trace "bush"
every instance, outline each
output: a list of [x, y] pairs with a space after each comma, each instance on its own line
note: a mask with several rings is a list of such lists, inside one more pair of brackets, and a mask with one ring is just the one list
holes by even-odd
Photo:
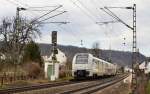
[[43, 69], [41, 69], [39, 64], [34, 62], [29, 62], [24, 65], [24, 69], [27, 73], [30, 78], [38, 78], [42, 70]]

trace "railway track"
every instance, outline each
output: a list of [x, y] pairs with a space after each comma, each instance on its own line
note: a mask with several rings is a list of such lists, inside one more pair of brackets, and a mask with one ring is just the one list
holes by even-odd
[[72, 81], [73, 82], [67, 81], [64, 82], [51, 83], [43, 84], [36, 85], [26, 86], [20, 87], [10, 88], [2, 90], [0, 90], [0, 94], [4, 94], [15, 93], [27, 91], [39, 89], [47, 88], [60, 86], [72, 84], [79, 83], [82, 81], [76, 81], [78, 82]]
[[0, 94], [4, 94], [15, 93], [23, 92], [33, 90], [41, 89], [55, 87], [67, 85], [80, 83], [83, 82], [88, 82], [89, 80], [90, 79], [86, 80], [73, 80], [61, 82], [52, 83], [40, 84], [36, 85], [26, 86], [19, 87], [11, 88], [0, 90]]
[[112, 85], [121, 81], [130, 75], [126, 75], [124, 76], [119, 78], [115, 78], [110, 80], [109, 78], [109, 80], [105, 80], [101, 82], [97, 82], [97, 84], [91, 85], [86, 87], [82, 87], [78, 89], [66, 91], [58, 94], [89, 94], [94, 93], [107, 87]]
[[[59, 94], [70, 94], [74, 93], [79, 94], [79, 93], [88, 94], [96, 91], [100, 89], [108, 86], [118, 82], [119, 81], [120, 81], [126, 77], [128, 75], [124, 76], [123, 76], [119, 78], [118, 76], [113, 77], [99, 80], [89, 81], [90, 80], [84, 81], [70, 81], [62, 82], [52, 83], [37, 85], [27, 86], [21, 87], [11, 88], [3, 90], [0, 90], [0, 94], [6, 94], [19, 93], [29, 91], [39, 90], [43, 91], [42, 90], [47, 88], [51, 89], [51, 91], [50, 90], [51, 93], [52, 94], [56, 93]], [[54, 89], [57, 88], [65, 88], [61, 91], [59, 92], [52, 92], [53, 90], [52, 91], [53, 87]], [[73, 88], [75, 89], [70, 90], [70, 89], [65, 86], [67, 86], [71, 88], [70, 86], [73, 85], [71, 86], [75, 85], [74, 86]], [[79, 88], [76, 89], [77, 85]], [[116, 79], [118, 80], [115, 80]], [[107, 84], [108, 83], [110, 84]], [[82, 86], [83, 85], [85, 86]]]

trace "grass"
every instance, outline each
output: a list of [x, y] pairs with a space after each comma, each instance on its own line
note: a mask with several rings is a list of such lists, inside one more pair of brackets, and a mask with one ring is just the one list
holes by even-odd
[[73, 79], [73, 77], [71, 76], [67, 77], [63, 77], [58, 79], [62, 81], [69, 80]]
[[0, 86], [0, 89], [4, 89], [7, 87], [5, 86], [10, 87], [16, 87], [25, 86], [39, 84], [49, 83], [58, 82], [67, 81], [73, 78], [71, 77], [62, 77], [64, 78], [60, 78], [54, 81], [50, 81], [49, 79], [41, 79], [27, 80], [20, 80], [7, 84], [6, 84], [2, 86]]
[[0, 84], [0, 90], [7, 89], [8, 88], [7, 85], [3, 85], [1, 86]]
[[150, 80], [149, 80], [146, 90], [146, 94], [150, 94]]

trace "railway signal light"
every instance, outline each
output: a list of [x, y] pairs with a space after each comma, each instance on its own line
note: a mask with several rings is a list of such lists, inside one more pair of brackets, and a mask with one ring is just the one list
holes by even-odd
[[52, 42], [53, 46], [57, 46], [57, 31], [52, 31]]
[[52, 31], [52, 42], [53, 50], [53, 54], [58, 54], [57, 45], [57, 31]]
[[57, 60], [55, 56], [52, 56], [52, 60]]
[[58, 52], [57, 48], [54, 48], [54, 52], [53, 50], [54, 54], [58, 54]]

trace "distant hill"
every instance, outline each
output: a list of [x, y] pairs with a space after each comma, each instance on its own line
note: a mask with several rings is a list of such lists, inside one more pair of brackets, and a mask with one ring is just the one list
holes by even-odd
[[[113, 50], [109, 51], [111, 50], [100, 50], [100, 54], [101, 58], [107, 61], [108, 61], [110, 54], [111, 51], [111, 57], [112, 63], [116, 63], [122, 66], [131, 66], [132, 64], [132, 53], [130, 52], [117, 51]], [[69, 61], [72, 61], [73, 56], [77, 53], [82, 52], [87, 52], [91, 53], [93, 51], [90, 49], [83, 48], [72, 46], [68, 46], [58, 45], [58, 48], [65, 53]], [[38, 44], [40, 48], [41, 52], [42, 57], [43, 56], [47, 55], [48, 56], [51, 54], [52, 48], [51, 44], [40, 44], [42, 43]], [[140, 63], [144, 61], [146, 58], [144, 55], [140, 54], [139, 57], [139, 59]]]
[[[109, 51], [111, 50], [105, 50], [101, 49], [100, 52], [100, 56], [102, 57], [99, 57], [107, 61], [108, 61], [110, 54], [111, 51], [111, 57], [112, 63], [116, 63], [122, 66], [127, 66], [125, 65], [131, 66], [132, 62], [132, 53], [130, 52], [126, 52], [113, 50]], [[65, 53], [69, 61], [71, 62], [73, 57], [76, 53], [85, 52], [87, 52], [92, 53], [91, 49], [82, 48], [73, 46], [68, 46], [58, 45], [58, 48]], [[52, 48], [51, 44], [48, 44], [38, 43], [41, 53], [42, 56], [46, 56], [44, 55], [50, 56], [52, 49]], [[144, 61], [147, 58], [143, 55], [141, 54], [140, 53], [139, 58], [140, 63]], [[0, 44], [0, 48], [1, 48], [3, 44], [1, 41]], [[150, 59], [149, 60], [150, 62]]]

